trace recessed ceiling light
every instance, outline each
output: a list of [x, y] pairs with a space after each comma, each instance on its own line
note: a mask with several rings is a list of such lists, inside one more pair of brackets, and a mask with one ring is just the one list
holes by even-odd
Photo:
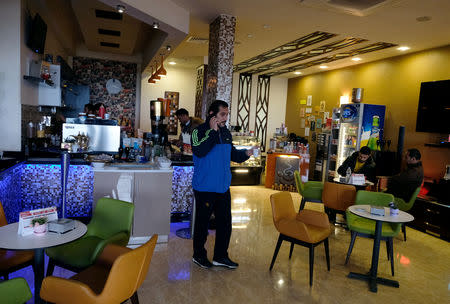
[[301, 72], [298, 71], [294, 72], [294, 74], [299, 75], [303, 73]]
[[402, 47], [398, 47], [397, 50], [401, 51], [405, 51], [411, 49], [409, 47], [405, 46], [400, 46]]
[[249, 38], [253, 38], [253, 35], [252, 34], [248, 34], [247, 37]]
[[167, 62], [171, 65], [175, 65], [176, 63], [177, 62], [171, 61]]
[[358, 57], [355, 57], [351, 59], [354, 61], [358, 61], [362, 60], [362, 59]]
[[322, 69], [327, 69], [328, 67], [329, 66], [322, 65], [318, 67]]
[[264, 24], [263, 27], [265, 29], [269, 29], [272, 27], [270, 25], [266, 24]]
[[121, 5], [117, 5], [117, 7], [116, 8], [119, 13], [124, 13], [125, 11], [125, 6]]

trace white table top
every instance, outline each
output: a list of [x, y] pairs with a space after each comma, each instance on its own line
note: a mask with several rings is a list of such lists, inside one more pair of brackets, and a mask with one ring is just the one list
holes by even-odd
[[18, 234], [18, 222], [7, 225], [0, 228], [0, 248], [15, 250], [26, 250], [42, 248], [47, 248], [67, 243], [82, 237], [87, 232], [87, 226], [79, 221], [75, 221], [75, 229], [72, 230], [64, 234], [49, 232], [43, 235], [37, 235], [33, 234], [26, 236], [22, 236]]
[[349, 211], [359, 216], [370, 219], [375, 220], [386, 222], [399, 223], [403, 223], [413, 221], [414, 217], [410, 214], [406, 212], [399, 210], [399, 214], [394, 216], [390, 216], [390, 208], [384, 206], [385, 212], [384, 216], [375, 215], [370, 213], [370, 205], [353, 205], [347, 208]]
[[334, 182], [344, 184], [356, 186], [373, 186], [374, 184], [373, 182], [366, 180], [365, 184], [362, 185], [349, 183], [345, 183], [345, 182], [340, 180], [340, 177], [335, 177], [333, 180]]

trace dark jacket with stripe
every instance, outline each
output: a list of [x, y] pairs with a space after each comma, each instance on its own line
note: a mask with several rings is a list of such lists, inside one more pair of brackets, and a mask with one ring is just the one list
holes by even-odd
[[246, 150], [237, 150], [232, 144], [232, 137], [230, 132], [226, 127], [220, 128], [216, 131], [210, 128], [208, 120], [193, 130], [191, 140], [194, 164], [194, 173], [192, 183], [193, 189], [197, 191], [207, 192], [224, 193], [229, 189], [231, 181], [230, 160], [238, 163], [246, 161], [249, 157], [246, 153]]

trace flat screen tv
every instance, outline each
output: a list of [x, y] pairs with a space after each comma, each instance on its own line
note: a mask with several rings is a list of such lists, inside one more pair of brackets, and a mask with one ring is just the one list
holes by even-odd
[[416, 132], [430, 132], [435, 133], [450, 134], [450, 80], [440, 80], [442, 81], [422, 82], [421, 84], [417, 117], [416, 128]]
[[29, 29], [27, 45], [30, 49], [39, 54], [43, 54], [45, 49], [45, 43], [47, 30], [47, 26], [46, 24], [39, 14], [36, 14], [31, 23]]

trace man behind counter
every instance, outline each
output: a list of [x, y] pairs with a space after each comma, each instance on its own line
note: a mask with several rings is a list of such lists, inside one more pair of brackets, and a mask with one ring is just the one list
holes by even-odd
[[183, 149], [183, 151], [188, 153], [192, 153], [191, 144], [191, 135], [193, 130], [198, 126], [203, 123], [202, 119], [195, 117], [189, 117], [189, 112], [183, 108], [179, 108], [175, 114], [180, 122], [181, 130], [180, 136], [177, 145], [178, 146]]
[[342, 176], [346, 176], [346, 172], [349, 167], [353, 173], [364, 174], [367, 180], [374, 182], [376, 181], [375, 172], [376, 165], [371, 156], [371, 151], [369, 147], [365, 146], [360, 149], [360, 152], [355, 152], [345, 160], [343, 164], [338, 168], [338, 173]]

